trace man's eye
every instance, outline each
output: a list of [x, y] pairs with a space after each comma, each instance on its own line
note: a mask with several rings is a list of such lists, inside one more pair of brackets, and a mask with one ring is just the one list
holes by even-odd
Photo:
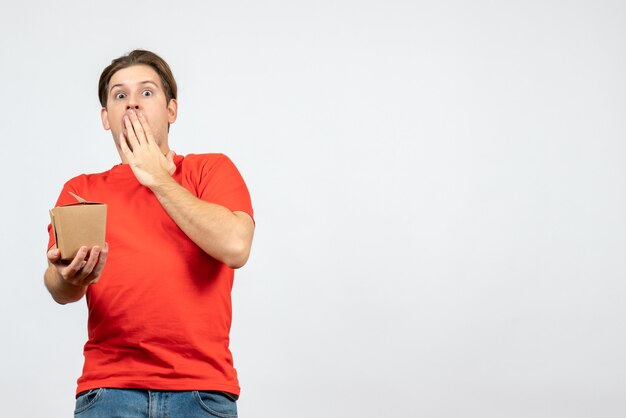
[[149, 90], [146, 90], [142, 92], [142, 95], [148, 97], [146, 96], [151, 96], [152, 94], [153, 93]]
[[123, 93], [117, 93], [115, 96], [116, 99], [122, 99], [126, 97], [127, 96]]

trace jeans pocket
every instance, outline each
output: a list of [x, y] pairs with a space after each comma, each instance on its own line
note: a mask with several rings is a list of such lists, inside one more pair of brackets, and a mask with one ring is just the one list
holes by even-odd
[[224, 418], [237, 418], [237, 408], [236, 401], [218, 391], [194, 391], [194, 396], [202, 409], [217, 417]]
[[82, 392], [77, 396], [76, 401], [74, 414], [77, 415], [90, 409], [100, 398], [105, 389], [103, 388], [96, 389], [92, 389], [87, 391]]

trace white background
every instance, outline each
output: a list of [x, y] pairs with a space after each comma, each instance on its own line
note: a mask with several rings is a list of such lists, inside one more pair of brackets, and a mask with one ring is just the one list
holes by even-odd
[[65, 307], [54, 303], [43, 286], [48, 213], [65, 181], [79, 173], [104, 171], [119, 162], [110, 134], [101, 128], [96, 84], [101, 71], [112, 59], [135, 48], [153, 49], [170, 63], [179, 84], [180, 114], [171, 131], [170, 144], [177, 153], [224, 152], [236, 163], [250, 188], [258, 222], [252, 257], [235, 279], [232, 347], [242, 387], [240, 417], [626, 417], [626, 164], [626, 3], [619, 1], [226, 1], [220, 2], [110, 1], [39, 1], [2, 3], [0, 30], [2, 230], [0, 244], [1, 401], [5, 417], [67, 417], [72, 415], [75, 382], [81, 371], [87, 319], [84, 301]]

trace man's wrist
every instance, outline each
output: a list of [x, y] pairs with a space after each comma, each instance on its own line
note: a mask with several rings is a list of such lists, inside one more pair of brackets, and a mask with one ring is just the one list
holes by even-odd
[[163, 192], [178, 184], [174, 178], [168, 173], [166, 173], [158, 177], [155, 177], [154, 182], [149, 187], [154, 194], [158, 193]]
[[46, 286], [56, 302], [63, 304], [74, 302], [82, 298], [87, 291], [88, 285], [80, 285], [74, 284], [64, 279], [61, 273], [55, 265], [51, 264], [45, 277]]

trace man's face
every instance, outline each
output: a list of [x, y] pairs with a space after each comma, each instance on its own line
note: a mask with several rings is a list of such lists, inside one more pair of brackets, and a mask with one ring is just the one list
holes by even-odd
[[143, 113], [154, 135], [155, 141], [164, 152], [169, 150], [167, 141], [168, 135], [168, 125], [176, 121], [177, 111], [177, 104], [174, 98], [168, 103], [161, 81], [157, 73], [150, 67], [146, 65], [136, 65], [119, 70], [112, 75], [109, 84], [107, 106], [101, 110], [102, 121], [104, 129], [111, 131], [116, 143], [119, 149], [120, 132], [127, 133], [123, 120], [125, 114], [131, 109]]

